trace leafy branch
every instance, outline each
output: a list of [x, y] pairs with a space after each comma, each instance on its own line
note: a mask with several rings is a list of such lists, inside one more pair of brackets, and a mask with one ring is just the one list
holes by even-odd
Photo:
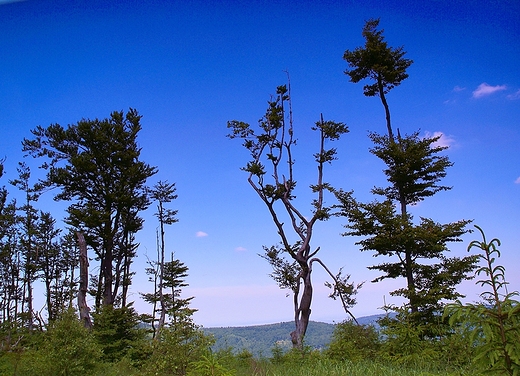
[[492, 374], [499, 374], [516, 375], [520, 374], [520, 348], [517, 343], [520, 338], [520, 303], [512, 298], [519, 295], [516, 291], [508, 293], [507, 288], [508, 283], [505, 278], [505, 268], [501, 265], [495, 265], [496, 258], [500, 257], [500, 252], [498, 248], [501, 244], [499, 239], [495, 238], [488, 242], [481, 227], [475, 226], [482, 235], [482, 241], [473, 241], [469, 244], [468, 249], [477, 248], [482, 251], [478, 256], [485, 264], [477, 269], [476, 276], [485, 274], [486, 278], [475, 282], [481, 286], [490, 289], [480, 294], [483, 303], [464, 305], [459, 301], [446, 307], [444, 315], [449, 317], [450, 326], [461, 324], [470, 331], [470, 342], [476, 344], [476, 354], [474, 361], [481, 369]]

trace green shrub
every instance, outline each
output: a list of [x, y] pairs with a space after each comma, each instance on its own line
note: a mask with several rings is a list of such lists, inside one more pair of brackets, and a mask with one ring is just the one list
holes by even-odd
[[336, 325], [331, 342], [325, 351], [325, 355], [331, 359], [343, 361], [345, 360], [356, 361], [363, 359], [374, 359], [379, 351], [380, 345], [378, 333], [374, 327], [370, 325], [358, 325], [350, 320], [348, 320]]
[[486, 278], [476, 283], [486, 287], [490, 290], [482, 292], [483, 303], [464, 305], [459, 301], [446, 307], [445, 314], [449, 319], [451, 325], [462, 328], [469, 332], [469, 342], [475, 347], [473, 360], [478, 369], [489, 374], [506, 375], [520, 375], [520, 302], [513, 299], [519, 292], [508, 293], [506, 288], [507, 284], [505, 277], [505, 268], [499, 265], [495, 266], [496, 257], [500, 257], [500, 252], [497, 247], [500, 246], [500, 241], [495, 238], [488, 243], [481, 228], [475, 226], [481, 232], [483, 240], [471, 242], [467, 251], [474, 247], [482, 251], [479, 257], [484, 261], [484, 265], [477, 270], [477, 275], [485, 274]]
[[91, 333], [87, 329], [86, 330], [72, 309], [65, 312], [55, 321], [50, 324], [47, 332], [43, 334], [43, 340], [40, 345], [34, 345], [23, 354], [19, 374], [23, 375], [54, 376], [61, 376], [82, 375], [91, 374], [101, 359], [101, 351]]
[[203, 355], [206, 355], [213, 342], [212, 338], [204, 334], [203, 331], [191, 322], [182, 322], [180, 323], [175, 323], [170, 327], [163, 328], [157, 338], [151, 344], [152, 350], [150, 358], [144, 364], [142, 368], [143, 374], [150, 375], [186, 375], [189, 368], [190, 364], [201, 360]]
[[102, 306], [99, 311], [93, 314], [94, 321], [93, 334], [101, 348], [103, 353], [103, 361], [113, 363], [118, 361], [127, 356], [138, 364], [146, 354], [146, 346], [145, 341], [146, 333], [143, 329], [139, 329], [139, 317], [135, 310], [130, 306], [119, 308], [115, 308], [112, 306]]

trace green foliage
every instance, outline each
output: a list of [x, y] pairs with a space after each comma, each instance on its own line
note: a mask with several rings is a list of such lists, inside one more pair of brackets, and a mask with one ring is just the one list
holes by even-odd
[[103, 355], [102, 359], [107, 362], [114, 362], [127, 356], [136, 361], [140, 361], [145, 350], [144, 343], [146, 332], [138, 327], [139, 322], [139, 318], [135, 310], [130, 306], [120, 308], [116, 308], [112, 306], [103, 306], [93, 314], [94, 322], [93, 335], [103, 351]]
[[389, 278], [393, 279], [411, 276], [407, 287], [393, 291], [392, 295], [402, 296], [408, 299], [417, 312], [421, 312], [423, 321], [435, 321], [434, 316], [442, 310], [443, 300], [454, 300], [462, 295], [455, 288], [463, 280], [469, 278], [468, 274], [474, 269], [475, 256], [460, 257], [445, 257], [445, 252], [449, 251], [446, 243], [461, 241], [460, 236], [466, 232], [465, 227], [469, 222], [464, 220], [446, 224], [439, 224], [430, 219], [422, 218], [420, 224], [413, 224], [411, 215], [403, 216], [398, 213], [391, 199], [381, 202], [359, 203], [353, 199], [350, 193], [340, 192], [338, 198], [341, 204], [341, 214], [349, 219], [346, 235], [365, 236], [355, 244], [360, 245], [362, 251], [374, 251], [376, 257], [384, 256], [396, 260], [368, 267], [384, 273], [373, 282]]
[[386, 94], [393, 88], [399, 85], [402, 81], [408, 77], [406, 70], [414, 61], [404, 58], [405, 52], [402, 47], [395, 48], [389, 47], [384, 39], [383, 34], [384, 30], [377, 30], [380, 20], [378, 19], [369, 19], [365, 24], [362, 34], [365, 39], [365, 47], [359, 47], [352, 51], [349, 50], [345, 51], [343, 58], [349, 65], [352, 69], [348, 69], [344, 72], [350, 77], [351, 82], [355, 83], [368, 78], [376, 82], [375, 83], [364, 87], [364, 95], [371, 96]]
[[218, 356], [211, 352], [206, 355], [202, 355], [201, 359], [192, 363], [190, 371], [186, 374], [189, 376], [234, 376], [235, 372], [226, 368], [221, 364]]
[[505, 268], [500, 265], [495, 265], [496, 258], [500, 256], [500, 241], [495, 238], [488, 242], [483, 231], [480, 227], [474, 226], [481, 232], [483, 241], [472, 241], [467, 249], [477, 248], [482, 251], [478, 256], [485, 264], [477, 269], [477, 275], [485, 275], [485, 279], [480, 280], [476, 283], [489, 289], [480, 294], [484, 302], [475, 304], [463, 304], [459, 301], [446, 307], [445, 314], [453, 326], [461, 327], [470, 332], [469, 340], [475, 347], [475, 356], [473, 360], [480, 370], [492, 374], [520, 375], [520, 314], [520, 302], [512, 298], [519, 295], [517, 291], [508, 293], [506, 288], [507, 284], [505, 277]]
[[398, 310], [397, 316], [393, 317], [388, 316], [378, 321], [382, 328], [381, 332], [384, 338], [381, 350], [381, 354], [386, 358], [397, 363], [412, 365], [432, 363], [436, 359], [437, 355], [431, 338], [426, 338], [426, 327], [420, 323], [418, 323], [406, 308]]
[[46, 128], [39, 126], [32, 131], [34, 139], [23, 139], [23, 151], [34, 157], [45, 158], [41, 166], [48, 172], [43, 185], [49, 187], [57, 187], [61, 189], [55, 196], [55, 200], [63, 200], [72, 202], [67, 210], [69, 215], [67, 221], [72, 227], [84, 229], [87, 243], [96, 253], [100, 261], [100, 266], [96, 289], [96, 307], [100, 307], [102, 299], [104, 305], [113, 305], [119, 295], [123, 306], [126, 305], [127, 293], [131, 278], [130, 265], [135, 253], [134, 234], [142, 228], [143, 219], [137, 214], [148, 207], [149, 203], [145, 184], [147, 179], [156, 173], [156, 169], [140, 160], [141, 149], [137, 143], [137, 136], [141, 128], [141, 117], [136, 110], [131, 109], [125, 114], [121, 112], [113, 112], [108, 119], [82, 120], [75, 124], [64, 127], [58, 124], [52, 124]]
[[23, 361], [19, 373], [28, 375], [55, 376], [66, 376], [91, 374], [101, 360], [102, 355], [101, 350], [91, 332], [85, 329], [73, 310], [69, 309], [50, 325], [47, 332], [43, 336], [43, 340], [39, 345], [31, 347], [23, 357]]
[[386, 163], [388, 169], [384, 171], [391, 186], [384, 188], [374, 188], [372, 193], [384, 196], [385, 200], [366, 203], [360, 203], [355, 200], [350, 192], [338, 192], [337, 196], [340, 202], [341, 214], [348, 219], [346, 235], [360, 236], [365, 237], [356, 243], [361, 246], [361, 251], [374, 251], [375, 256], [391, 257], [393, 261], [370, 266], [369, 269], [378, 270], [384, 273], [373, 282], [389, 278], [406, 278], [407, 283], [406, 287], [391, 292], [391, 295], [403, 296], [408, 300], [409, 308], [415, 313], [414, 318], [423, 324], [436, 321], [435, 316], [441, 313], [445, 300], [454, 300], [462, 296], [455, 288], [462, 281], [470, 278], [470, 274], [474, 269], [476, 260], [475, 256], [460, 257], [447, 257], [448, 243], [461, 241], [461, 235], [467, 232], [466, 227], [470, 221], [465, 220], [444, 224], [437, 223], [431, 219], [421, 217], [419, 223], [414, 223], [413, 218], [407, 211], [407, 206], [418, 203], [440, 191], [451, 188], [437, 184], [446, 174], [446, 168], [452, 165], [446, 156], [436, 155], [446, 148], [433, 146], [437, 138], [419, 138], [417, 133], [399, 138], [397, 143], [392, 141], [389, 136], [382, 136], [372, 133], [371, 138], [375, 145], [371, 151]]
[[143, 375], [177, 375], [181, 376], [185, 375], [191, 364], [201, 360], [203, 355], [206, 355], [213, 341], [211, 337], [205, 335], [203, 331], [192, 323], [174, 323], [169, 327], [164, 328], [159, 334], [158, 338], [152, 342], [152, 352], [149, 358], [144, 364], [142, 368]]
[[[278, 349], [282, 355], [289, 350], [292, 346], [290, 338], [288, 334], [294, 326], [294, 322], [284, 322], [280, 323], [242, 327], [204, 328], [205, 333], [214, 337], [216, 343], [211, 347], [214, 351], [219, 352], [231, 348], [234, 354], [239, 354], [243, 352], [250, 353], [256, 358], [266, 357], [271, 354], [273, 348]], [[312, 349], [320, 350], [326, 347], [331, 340], [335, 325], [320, 322], [310, 321], [305, 338], [305, 344]]]
[[370, 132], [370, 137], [375, 146], [370, 151], [384, 162], [387, 167], [384, 172], [388, 179], [390, 186], [386, 188], [374, 188], [373, 193], [383, 196], [391, 200], [400, 202], [407, 205], [416, 204], [440, 191], [452, 189], [449, 187], [436, 184], [446, 176], [446, 169], [454, 164], [444, 155], [438, 155], [448, 147], [434, 146], [440, 136], [419, 138], [418, 131], [410, 135], [399, 136], [397, 144], [388, 136]]
[[334, 331], [332, 339], [327, 348], [324, 354], [328, 357], [335, 360], [342, 361], [348, 360], [351, 361], [359, 361], [365, 359], [375, 359], [380, 347], [379, 335], [376, 329], [371, 325], [356, 325], [352, 320], [348, 320], [336, 325]]

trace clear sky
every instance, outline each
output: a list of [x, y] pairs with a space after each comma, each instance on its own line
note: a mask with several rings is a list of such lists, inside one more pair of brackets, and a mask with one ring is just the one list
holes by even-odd
[[[177, 184], [179, 197], [171, 206], [179, 211], [179, 222], [167, 229], [167, 248], [190, 268], [186, 295], [194, 296], [195, 321], [207, 327], [258, 324], [293, 320], [292, 301], [269, 277], [270, 266], [258, 256], [264, 246], [278, 243], [276, 231], [267, 211], [246, 181], [247, 176], [241, 169], [249, 156], [237, 140], [226, 139], [226, 121], [235, 119], [255, 124], [265, 111], [270, 94], [274, 94], [276, 86], [286, 82], [285, 70], [290, 71], [297, 144], [296, 177], [299, 183], [298, 203], [304, 212], [310, 213], [308, 185], [315, 182], [316, 168], [311, 159], [318, 146], [317, 135], [309, 129], [322, 113], [326, 119], [345, 122], [351, 131], [336, 144], [339, 160], [325, 170], [325, 178], [338, 188], [353, 190], [359, 200], [371, 200], [370, 188], [385, 184], [382, 163], [369, 152], [368, 131], [386, 132], [383, 108], [378, 98], [365, 98], [360, 84], [351, 84], [343, 73], [347, 67], [342, 58], [344, 51], [364, 44], [361, 30], [366, 19], [379, 17], [389, 45], [403, 46], [414, 63], [409, 69], [409, 78], [387, 96], [395, 125], [405, 134], [418, 130], [424, 135], [442, 132], [453, 165], [443, 183], [454, 187], [412, 208], [413, 215], [428, 217], [443, 223], [469, 218], [484, 229], [488, 237], [502, 239], [502, 259], [511, 290], [520, 290], [520, 86], [520, 4], [517, 0], [385, 1], [127, 1], [33, 0], [0, 2], [0, 156], [6, 157], [3, 185], [16, 176], [16, 163], [22, 159], [21, 142], [37, 125], [70, 124], [84, 118], [106, 118], [112, 111], [136, 108], [143, 116], [139, 140], [143, 160], [160, 170], [150, 183], [163, 179]], [[402, 286], [403, 281], [370, 284], [377, 274], [365, 268], [380, 261], [358, 250], [354, 239], [340, 236], [345, 220], [337, 219], [317, 224], [313, 247], [321, 246], [320, 256], [334, 271], [342, 266], [355, 282], [367, 281], [352, 312], [358, 316], [380, 313], [384, 297], [387, 303], [398, 303], [387, 292]], [[140, 250], [133, 269], [137, 272], [132, 288], [137, 310], [146, 311], [137, 292], [151, 289], [144, 271], [146, 256], [154, 256], [156, 223], [151, 208], [145, 215], [145, 229], [139, 234]], [[312, 320], [332, 322], [347, 318], [339, 303], [326, 298], [325, 275], [316, 269]], [[53, 203], [50, 194], [41, 200], [41, 209], [51, 210], [56, 218], [62, 216], [64, 205]], [[473, 232], [453, 247], [453, 255], [465, 256], [468, 242], [479, 237]], [[478, 290], [471, 281], [460, 287], [470, 301], [478, 300]]]

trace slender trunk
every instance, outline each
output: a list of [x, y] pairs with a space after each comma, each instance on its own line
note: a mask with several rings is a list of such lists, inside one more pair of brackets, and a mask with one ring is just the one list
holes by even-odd
[[[105, 250], [104, 259], [102, 260], [103, 270], [104, 283], [103, 288], [103, 306], [112, 306], [114, 302], [113, 291], [113, 272], [112, 268], [113, 264], [113, 240], [112, 235], [110, 231], [105, 231]], [[109, 230], [110, 227], [109, 224], [105, 224]]]
[[386, 123], [387, 127], [388, 134], [391, 141], [392, 142], [394, 141], [394, 137], [392, 128], [391, 124], [391, 120], [389, 107], [384, 93], [384, 88], [382, 83], [382, 79], [378, 78], [378, 84], [379, 94], [380, 98], [385, 110]]
[[124, 264], [123, 278], [122, 295], [122, 307], [126, 307], [127, 303], [127, 298], [130, 282], [130, 264], [131, 264], [129, 255], [127, 254], [125, 255]]
[[83, 233], [78, 231], [77, 234], [80, 252], [80, 282], [78, 294], [78, 306], [80, 315], [80, 319], [83, 324], [86, 328], [91, 329], [92, 327], [92, 322], [89, 314], [90, 310], [88, 306], [86, 301], [86, 297], [88, 290], [88, 261], [86, 243], [84, 238]]
[[[302, 266], [301, 279], [303, 282], [303, 292], [299, 304], [295, 304], [295, 330], [290, 334], [293, 347], [302, 350], [304, 337], [309, 323], [311, 311], [311, 306], [313, 290], [311, 278], [311, 270], [306, 263]], [[297, 303], [297, 297], [295, 297], [295, 303]], [[298, 291], [294, 293], [298, 296]]]
[[46, 299], [48, 316], [48, 320], [50, 321], [54, 320], [54, 313], [52, 300], [51, 283], [51, 282], [47, 277], [45, 281], [46, 291]]
[[160, 230], [160, 249], [159, 272], [159, 289], [160, 311], [160, 316], [158, 326], [158, 333], [160, 332], [165, 323], [166, 315], [166, 306], [163, 292], [164, 276], [164, 262], [165, 254], [164, 231], [164, 227], [163, 208], [162, 203], [163, 202], [159, 201], [159, 208]]
[[[413, 313], [418, 312], [418, 308], [416, 300], [415, 287], [415, 279], [413, 273], [413, 268], [412, 249], [405, 248], [405, 259], [404, 261], [405, 273], [407, 281], [408, 296], [410, 305], [411, 312]], [[406, 223], [407, 214], [407, 210], [406, 199], [401, 194], [400, 200], [401, 214]]]

